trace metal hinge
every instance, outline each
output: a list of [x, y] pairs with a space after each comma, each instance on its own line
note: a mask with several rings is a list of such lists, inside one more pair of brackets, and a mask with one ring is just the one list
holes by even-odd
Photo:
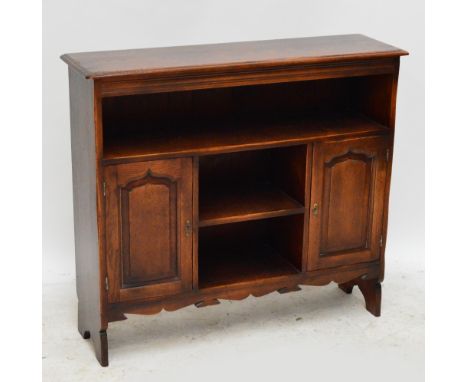
[[106, 196], [106, 182], [103, 182], [103, 195]]
[[380, 247], [383, 247], [383, 235], [381, 235], [380, 240]]
[[105, 290], [108, 291], [109, 289], [109, 285], [108, 278], [106, 275], [105, 280]]

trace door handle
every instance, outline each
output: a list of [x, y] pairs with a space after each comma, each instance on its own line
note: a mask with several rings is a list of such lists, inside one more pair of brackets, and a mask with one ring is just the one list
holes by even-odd
[[318, 216], [319, 208], [319, 207], [318, 203], [314, 203], [312, 210], [312, 214], [315, 216]]

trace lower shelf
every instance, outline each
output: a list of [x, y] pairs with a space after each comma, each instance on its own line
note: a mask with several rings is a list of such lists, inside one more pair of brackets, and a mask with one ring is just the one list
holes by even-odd
[[222, 247], [218, 246], [206, 250], [200, 258], [199, 269], [199, 288], [201, 289], [223, 285], [232, 284], [274, 277], [299, 273], [292, 263], [266, 243], [258, 242], [260, 243], [248, 243], [248, 248], [246, 245], [228, 246]]

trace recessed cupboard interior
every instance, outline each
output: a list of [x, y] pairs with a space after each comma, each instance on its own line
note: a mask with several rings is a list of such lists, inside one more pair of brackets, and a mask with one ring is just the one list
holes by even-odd
[[303, 241], [303, 232], [304, 214], [288, 216], [215, 226], [201, 228], [199, 232], [199, 264], [198, 273], [200, 289], [245, 282], [253, 282], [261, 279], [296, 274], [301, 272]]
[[292, 142], [303, 143], [310, 139], [378, 133], [391, 124], [391, 105], [393, 75], [380, 75], [244, 86], [111, 97], [105, 97], [102, 101], [103, 147], [104, 161], [109, 163], [127, 160], [151, 159], [176, 155], [192, 155], [233, 151], [246, 145], [254, 148], [285, 144]]
[[306, 171], [307, 145], [204, 156], [199, 158], [199, 231], [198, 266], [199, 288], [205, 288], [301, 272], [302, 267], [304, 226], [306, 198]]
[[203, 156], [199, 158], [199, 226], [203, 227], [228, 223], [304, 213], [306, 184], [306, 167], [307, 145], [261, 150], [246, 151], [226, 154]]

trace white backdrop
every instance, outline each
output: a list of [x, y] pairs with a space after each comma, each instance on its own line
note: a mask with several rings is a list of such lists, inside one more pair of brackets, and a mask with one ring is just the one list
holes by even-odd
[[404, 261], [421, 261], [424, 236], [424, 0], [331, 0], [327, 1], [305, 0], [239, 0], [230, 2], [215, 0], [175, 0], [169, 1], [131, 0], [43, 0], [43, 282], [48, 283], [74, 279], [74, 253], [71, 163], [67, 67], [58, 57], [64, 53], [86, 51], [212, 43], [353, 33], [361, 33], [409, 51], [411, 56], [402, 57], [397, 110], [396, 137], [392, 180], [389, 230], [387, 256], [398, 257], [401, 248], [406, 247]]

